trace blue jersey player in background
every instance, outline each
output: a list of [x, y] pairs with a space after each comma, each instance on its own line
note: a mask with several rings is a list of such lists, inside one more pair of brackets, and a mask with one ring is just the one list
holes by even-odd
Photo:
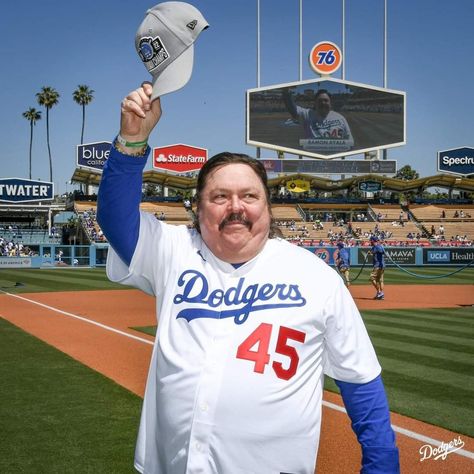
[[373, 269], [370, 275], [370, 280], [372, 284], [376, 290], [376, 294], [374, 299], [379, 300], [384, 300], [384, 280], [385, 258], [385, 251], [383, 246], [379, 243], [379, 239], [375, 236], [371, 236], [370, 239], [371, 247], [371, 251], [373, 258]]
[[350, 257], [349, 248], [345, 247], [344, 242], [341, 241], [336, 244], [338, 249], [335, 254], [335, 258], [336, 268], [343, 278], [346, 287], [350, 287]]

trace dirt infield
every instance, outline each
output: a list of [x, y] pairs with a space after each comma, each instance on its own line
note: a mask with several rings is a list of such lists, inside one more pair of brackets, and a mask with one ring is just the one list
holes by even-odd
[[[152, 348], [153, 338], [129, 328], [135, 326], [149, 326], [155, 324], [154, 299], [136, 290], [92, 291], [24, 294], [20, 295], [0, 294], [0, 316], [19, 327], [103, 374], [142, 397]], [[348, 416], [336, 408], [343, 405], [338, 395], [325, 391], [321, 440], [318, 458], [317, 474], [358, 472], [360, 464], [360, 449], [350, 427]], [[474, 305], [473, 285], [446, 286], [428, 285], [407, 286], [401, 285], [389, 285], [385, 301], [373, 301], [373, 288], [366, 286], [353, 286], [351, 290], [359, 309], [376, 309], [443, 307], [452, 307], [462, 305]], [[402, 473], [469, 473], [474, 471], [474, 460], [454, 453], [444, 459], [420, 461], [419, 449], [427, 442], [413, 437], [413, 433], [448, 443], [458, 437], [457, 433], [392, 413], [392, 424], [410, 432], [396, 433], [401, 455]], [[474, 439], [463, 435], [464, 450], [474, 452]]]

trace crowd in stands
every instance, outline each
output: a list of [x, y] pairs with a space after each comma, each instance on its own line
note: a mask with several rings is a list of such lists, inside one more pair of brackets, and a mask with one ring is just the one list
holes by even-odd
[[[429, 246], [433, 245], [446, 246], [474, 246], [474, 242], [467, 233], [459, 233], [448, 238], [442, 222], [436, 227], [431, 225], [431, 232], [428, 232], [429, 227], [425, 230], [409, 211], [401, 209], [395, 213], [395, 209], [389, 209], [388, 212], [357, 211], [351, 214], [353, 221], [345, 221], [349, 217], [349, 212], [311, 212], [306, 210], [304, 216], [306, 220], [282, 219], [274, 221], [281, 230], [284, 237], [291, 242], [301, 246], [333, 246], [339, 241], [344, 241], [347, 246], [361, 246], [368, 245], [369, 237], [375, 236], [388, 245], [397, 246]], [[469, 219], [470, 215], [468, 211], [457, 210], [452, 215], [453, 219], [460, 218]], [[367, 226], [367, 222], [374, 225]]]
[[8, 240], [0, 236], [0, 256], [5, 257], [30, 257], [38, 254], [32, 250], [29, 246], [27, 246], [20, 242], [12, 240]]
[[50, 232], [48, 232], [47, 226], [43, 226], [21, 223], [10, 222], [0, 225], [0, 256], [23, 257], [29, 257], [38, 255], [37, 251], [32, 249], [30, 246], [34, 247], [40, 244], [56, 243], [60, 236], [55, 227], [51, 228]]
[[448, 239], [445, 232], [444, 225], [441, 223], [436, 230], [436, 228], [434, 224], [431, 225], [430, 232], [431, 238], [436, 241], [436, 244], [439, 245], [460, 246], [458, 245], [471, 246], [473, 241], [466, 235], [468, 234], [460, 235], [461, 234], [451, 235]]
[[452, 236], [447, 240], [446, 238], [440, 239], [436, 242], [436, 245], [441, 246], [450, 246], [454, 247], [461, 246], [465, 246], [470, 247], [474, 245], [474, 242], [465, 235], [464, 236], [456, 235], [457, 236]]
[[91, 241], [96, 242], [105, 242], [106, 239], [102, 231], [97, 224], [96, 214], [96, 210], [92, 207], [88, 210], [83, 211], [82, 216], [82, 222], [85, 230], [87, 234]]
[[[472, 218], [470, 213], [462, 209], [460, 210], [455, 210], [453, 214], [452, 218], [457, 219], [470, 219]], [[446, 211], [442, 209], [440, 217], [442, 219], [446, 219], [447, 217]]]
[[[378, 224], [375, 224], [374, 228], [364, 231], [363, 232], [361, 228], [356, 228], [355, 230], [355, 234], [360, 238], [369, 239], [374, 236], [378, 238], [380, 240], [386, 240], [390, 239], [393, 235], [394, 234], [390, 231], [386, 231], [379, 228]], [[410, 240], [412, 240], [412, 237], [410, 237]]]
[[[276, 225], [281, 231], [282, 237], [297, 245], [318, 247], [325, 246], [334, 246], [340, 241], [344, 241], [348, 247], [369, 245], [369, 237], [376, 236], [387, 245], [396, 246], [474, 246], [472, 229], [474, 221], [471, 216], [473, 209], [448, 208], [444, 209], [434, 206], [421, 206], [413, 210], [394, 205], [359, 207], [351, 210], [349, 205], [346, 210], [339, 204], [332, 208], [328, 204], [327, 210], [316, 207], [295, 206], [282, 204], [282, 206], [275, 205]], [[32, 252], [28, 246], [32, 241], [21, 239], [22, 233], [21, 225], [3, 224], [0, 228], [0, 255], [29, 256]], [[145, 209], [146, 212], [152, 212], [158, 220], [166, 221], [172, 224], [184, 224], [192, 227], [192, 216], [193, 200], [185, 197], [179, 207], [176, 203], [165, 204]], [[82, 226], [91, 242], [107, 242], [96, 220], [96, 206], [83, 203], [81, 208], [76, 208]], [[61, 231], [52, 226], [49, 236], [46, 228], [46, 239], [61, 239]], [[430, 217], [423, 217], [427, 212], [431, 212]], [[188, 214], [181, 215], [184, 207]], [[292, 210], [288, 215], [286, 210]]]

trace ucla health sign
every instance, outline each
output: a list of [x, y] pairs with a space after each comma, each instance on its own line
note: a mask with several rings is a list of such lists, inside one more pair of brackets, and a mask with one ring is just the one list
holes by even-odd
[[110, 151], [111, 142], [100, 142], [77, 145], [77, 166], [102, 171], [106, 160], [108, 159]]
[[463, 147], [459, 148], [453, 149], [438, 152], [438, 171], [465, 176], [474, 174], [474, 148], [470, 147]]
[[474, 260], [474, 249], [470, 248], [460, 248], [453, 247], [449, 248], [435, 248], [423, 249], [423, 263], [428, 264], [455, 264], [459, 265], [466, 264]]
[[0, 201], [3, 202], [19, 202], [17, 203], [26, 202], [48, 200], [52, 200], [54, 197], [54, 186], [52, 182], [47, 182], [15, 178], [0, 178]]

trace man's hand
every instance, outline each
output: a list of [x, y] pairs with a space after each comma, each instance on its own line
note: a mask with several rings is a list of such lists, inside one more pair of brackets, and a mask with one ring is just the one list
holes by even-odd
[[293, 119], [298, 120], [298, 116], [296, 106], [294, 103], [291, 91], [289, 88], [282, 88], [282, 97], [286, 108], [288, 112], [289, 112]]
[[150, 99], [152, 92], [152, 85], [149, 83], [143, 83], [142, 86], [131, 92], [123, 99], [121, 106], [121, 122], [120, 135], [126, 140], [132, 142], [146, 141], [159, 120], [162, 113], [161, 109], [160, 98], [155, 99], [152, 103]]

